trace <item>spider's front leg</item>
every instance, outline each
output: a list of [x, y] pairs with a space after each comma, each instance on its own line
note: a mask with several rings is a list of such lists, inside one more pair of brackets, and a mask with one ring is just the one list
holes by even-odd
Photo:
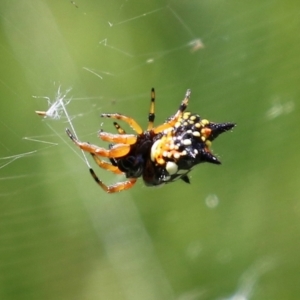
[[70, 138], [78, 147], [87, 152], [97, 155], [110, 158], [115, 158], [122, 157], [129, 153], [130, 149], [130, 145], [126, 144], [117, 144], [113, 146], [109, 149], [107, 149], [90, 144], [85, 142], [81, 142], [77, 140], [75, 136], [73, 135], [69, 129], [66, 129], [66, 133]]
[[113, 134], [100, 131], [99, 133], [99, 137], [104, 141], [105, 141], [117, 144], [124, 144], [131, 145], [135, 144], [137, 140], [137, 136], [133, 134]]
[[[114, 114], [101, 114], [101, 117], [105, 117], [110, 118], [121, 120], [127, 123], [137, 134], [141, 134], [143, 131], [139, 124], [133, 119], [124, 115], [116, 113], [112, 113]], [[118, 129], [116, 126], [115, 127]]]
[[149, 112], [148, 119], [148, 126], [147, 130], [149, 131], [152, 130], [153, 126], [154, 126], [155, 114], [155, 91], [153, 87], [151, 90], [151, 99]]
[[179, 108], [175, 115], [171, 117], [168, 121], [161, 125], [153, 129], [154, 133], [156, 133], [156, 134], [161, 132], [164, 130], [174, 126], [178, 121], [187, 107], [189, 99], [190, 99], [191, 91], [192, 90], [188, 89], [185, 95], [185, 98], [183, 99]]

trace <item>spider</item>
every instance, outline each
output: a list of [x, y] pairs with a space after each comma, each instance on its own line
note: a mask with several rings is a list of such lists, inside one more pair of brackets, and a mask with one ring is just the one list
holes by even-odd
[[[131, 188], [136, 182], [139, 177], [142, 177], [146, 186], [156, 186], [171, 182], [180, 179], [187, 183], [191, 183], [187, 174], [199, 163], [206, 162], [217, 164], [222, 163], [210, 152], [210, 147], [212, 142], [218, 135], [231, 129], [236, 125], [233, 123], [214, 123], [202, 118], [197, 114], [189, 112], [185, 112], [192, 92], [188, 89], [184, 98], [175, 114], [169, 118], [162, 124], [154, 128], [155, 112], [155, 91], [152, 87], [151, 94], [151, 98], [147, 129], [144, 131], [134, 119], [118, 113], [106, 114], [101, 114], [101, 117], [110, 118], [123, 121], [131, 126], [135, 134], [127, 134], [123, 128], [116, 122], [113, 123], [118, 133], [115, 134], [99, 131], [99, 138], [110, 143], [107, 149], [85, 142], [81, 142], [73, 135], [69, 129], [66, 129], [66, 133], [75, 144], [83, 150], [90, 153], [98, 166], [116, 174], [124, 174], [128, 180], [110, 185], [106, 185], [97, 176], [91, 167], [89, 171], [96, 182], [105, 192], [110, 193], [119, 192]], [[104, 161], [102, 157], [109, 159]]]

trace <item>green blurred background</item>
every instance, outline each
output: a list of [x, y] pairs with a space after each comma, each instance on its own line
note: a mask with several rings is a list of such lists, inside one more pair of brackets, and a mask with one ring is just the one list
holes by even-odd
[[[208, 299], [300, 299], [300, 166], [299, 159], [300, 35], [300, 4], [298, 0], [235, 1], [231, 0], [175, 1], [99, 1], [1, 0], [0, 5], [0, 96], [0, 299], [138, 299], [174, 299], [185, 300]], [[80, 153], [63, 132], [69, 125], [64, 117], [58, 120], [43, 119], [34, 114], [34, 110], [48, 110], [47, 97], [54, 101], [59, 88], [62, 93], [72, 87], [66, 98], [73, 98], [67, 107], [77, 134], [81, 140], [104, 145], [97, 138], [97, 130], [113, 131], [112, 121], [99, 118], [101, 112], [120, 112], [133, 117], [146, 128], [151, 86], [157, 89], [157, 125], [174, 113], [188, 88], [193, 89], [189, 109], [215, 122], [230, 121], [238, 123], [234, 131], [221, 136], [213, 145], [214, 152], [222, 161], [222, 166], [203, 164], [192, 172], [191, 185], [178, 182], [159, 188], [146, 188], [140, 180], [132, 190], [108, 196], [93, 181]], [[123, 178], [98, 169], [90, 159], [99, 177], [107, 183], [113, 183]]]

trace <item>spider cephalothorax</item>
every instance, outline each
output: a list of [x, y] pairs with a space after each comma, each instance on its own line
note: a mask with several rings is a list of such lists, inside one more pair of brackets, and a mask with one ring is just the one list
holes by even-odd
[[[188, 174], [192, 169], [196, 165], [203, 162], [208, 162], [220, 165], [220, 161], [211, 153], [210, 148], [212, 141], [220, 134], [233, 128], [235, 123], [214, 123], [205, 119], [201, 119], [199, 115], [189, 112], [185, 112], [190, 96], [190, 90], [187, 91], [184, 99], [175, 115], [169, 118], [161, 125], [153, 127], [155, 117], [154, 110], [154, 104], [155, 98], [154, 89], [152, 89], [148, 128], [144, 131], [133, 119], [120, 114], [103, 114], [100, 116], [121, 120], [129, 124], [137, 134], [127, 134], [116, 121], [114, 125], [119, 134], [112, 134], [100, 131], [99, 136], [102, 140], [110, 142], [109, 149], [105, 149], [91, 144], [78, 141], [68, 128], [66, 131], [73, 142], [83, 150], [89, 152], [93, 157], [98, 166], [118, 174], [124, 174], [128, 180], [109, 186], [105, 185], [96, 175], [91, 168], [90, 173], [99, 185], [108, 193], [118, 192], [132, 187], [138, 178], [142, 177], [147, 186], [154, 186], [172, 182], [179, 179], [189, 183]], [[109, 158], [110, 162], [102, 160], [100, 156]]]

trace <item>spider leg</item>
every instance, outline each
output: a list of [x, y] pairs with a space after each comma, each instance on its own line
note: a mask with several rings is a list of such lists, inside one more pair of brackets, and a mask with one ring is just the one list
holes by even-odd
[[97, 176], [93, 170], [93, 169], [89, 168], [90, 173], [96, 182], [105, 192], [109, 193], [113, 193], [118, 192], [129, 189], [130, 188], [134, 185], [137, 179], [133, 178], [131, 178], [128, 180], [123, 182], [117, 183], [113, 185], [108, 186], [103, 183]]
[[108, 162], [101, 160], [98, 156], [93, 153], [91, 153], [91, 154], [93, 158], [97, 164], [98, 166], [102, 168], [110, 171], [116, 174], [123, 174], [123, 172], [116, 166]]
[[152, 129], [154, 124], [155, 116], [155, 92], [154, 88], [152, 88], [151, 93], [151, 100], [149, 114], [148, 119], [149, 123], [148, 121], [148, 127], [147, 129], [148, 131]]
[[116, 128], [119, 134], [126, 134], [125, 130], [116, 122], [113, 122], [114, 127]]
[[99, 133], [99, 137], [104, 141], [115, 143], [131, 145], [135, 143], [136, 143], [137, 139], [136, 135], [132, 134], [112, 134], [101, 131]]
[[101, 117], [105, 117], [110, 118], [121, 120], [125, 122], [130, 125], [130, 126], [137, 134], [141, 134], [143, 131], [139, 124], [133, 119], [124, 115], [116, 113], [112, 113], [114, 114], [101, 114]]
[[[117, 122], [113, 122], [113, 124], [117, 131], [120, 135], [125, 134], [126, 134], [126, 132]], [[113, 166], [117, 166], [117, 163], [115, 159], [113, 158], [111, 158], [109, 159], [111, 163]], [[109, 144], [110, 149], [113, 145], [114, 144]]]
[[191, 91], [192, 90], [188, 89], [185, 95], [185, 98], [183, 99], [179, 108], [175, 115], [170, 118], [163, 124], [153, 129], [154, 133], [156, 133], [156, 134], [161, 132], [164, 130], [174, 126], [178, 121], [187, 107], [189, 99], [190, 99]]
[[111, 158], [116, 158], [124, 156], [129, 153], [130, 149], [130, 145], [124, 144], [118, 144], [113, 146], [109, 149], [108, 150], [85, 142], [81, 142], [76, 139], [69, 129], [66, 129], [66, 132], [70, 138], [78, 147], [87, 152], [106, 157]]

